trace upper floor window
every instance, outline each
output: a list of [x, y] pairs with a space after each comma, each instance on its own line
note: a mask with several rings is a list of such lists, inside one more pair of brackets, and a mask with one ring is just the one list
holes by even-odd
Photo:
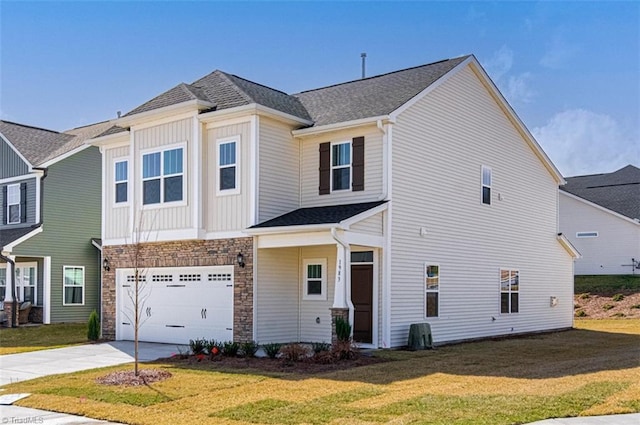
[[425, 302], [426, 300], [425, 317], [438, 317], [439, 313], [439, 288], [440, 278], [439, 265], [425, 264], [425, 289], [426, 295]]
[[486, 166], [482, 166], [482, 182], [481, 180], [482, 188], [482, 203], [487, 205], [491, 205], [491, 198], [492, 176], [492, 169]]
[[217, 172], [218, 180], [217, 193], [232, 194], [238, 193], [239, 188], [238, 181], [238, 165], [237, 161], [238, 155], [238, 142], [235, 140], [230, 140], [226, 141], [218, 141], [218, 149]]
[[512, 313], [518, 313], [519, 309], [519, 270], [500, 269], [500, 291], [501, 313], [507, 314]]
[[351, 177], [351, 142], [342, 142], [333, 144], [332, 143], [331, 158], [331, 165], [332, 191], [346, 190], [350, 189]]
[[321, 143], [319, 147], [319, 194], [324, 195], [336, 191], [344, 191], [348, 190], [357, 191], [364, 191], [364, 137], [355, 137], [351, 141], [331, 142]]
[[184, 161], [183, 152], [183, 148], [176, 148], [157, 152], [144, 154], [142, 158], [143, 196], [143, 204], [147, 205], [152, 204], [174, 202], [183, 200], [183, 167]]
[[115, 162], [115, 203], [126, 203], [128, 199], [128, 161], [119, 161]]
[[7, 224], [16, 224], [21, 222], [21, 195], [20, 184], [13, 184], [7, 186]]

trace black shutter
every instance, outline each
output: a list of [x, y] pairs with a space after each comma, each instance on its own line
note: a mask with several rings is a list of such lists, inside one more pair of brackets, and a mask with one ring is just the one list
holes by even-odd
[[321, 143], [319, 147], [319, 155], [320, 159], [319, 170], [319, 195], [330, 194], [330, 152], [331, 146], [329, 141], [325, 143]]
[[23, 223], [27, 221], [27, 184], [28, 183], [24, 182], [20, 184], [20, 209], [21, 213], [20, 222]]
[[353, 191], [364, 191], [364, 137], [357, 137], [352, 139], [352, 147], [353, 157], [352, 168], [353, 166], [352, 173], [353, 177], [352, 188]]
[[8, 203], [7, 196], [7, 186], [3, 186], [2, 189], [2, 200], [3, 198], [2, 205], [2, 224], [7, 224], [7, 207]]

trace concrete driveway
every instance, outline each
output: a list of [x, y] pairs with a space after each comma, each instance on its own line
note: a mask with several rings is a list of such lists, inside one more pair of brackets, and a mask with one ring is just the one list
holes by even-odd
[[[10, 383], [32, 379], [50, 375], [74, 372], [128, 363], [134, 361], [134, 344], [130, 341], [116, 341], [104, 343], [91, 344], [16, 354], [0, 355], [0, 387]], [[178, 351], [177, 345], [140, 342], [139, 347], [139, 360], [144, 362], [169, 357]], [[187, 347], [180, 347], [184, 351]]]

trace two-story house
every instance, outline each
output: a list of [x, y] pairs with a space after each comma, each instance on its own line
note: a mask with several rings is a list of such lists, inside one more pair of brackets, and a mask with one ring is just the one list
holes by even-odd
[[103, 335], [118, 339], [133, 339], [134, 268], [140, 270], [140, 340], [179, 343], [198, 337], [266, 342], [331, 341], [333, 317], [346, 317], [353, 325], [353, 338], [365, 347], [405, 346], [411, 323], [430, 322], [437, 343], [572, 327], [573, 249], [566, 239], [558, 235], [558, 185], [565, 181], [472, 55], [290, 95], [218, 70], [192, 83], [178, 85], [119, 118], [107, 134], [91, 141], [103, 153], [103, 254], [111, 267], [103, 275]]
[[85, 144], [85, 140], [97, 136], [112, 126], [107, 122], [79, 128], [62, 133], [0, 120], [0, 202], [2, 206], [0, 228], [0, 297], [9, 326], [14, 325], [12, 311], [16, 303], [30, 302], [32, 306], [31, 320], [44, 323], [67, 322], [85, 322], [93, 309], [100, 310], [100, 280], [101, 276], [100, 253], [92, 243], [92, 238], [100, 239], [101, 201], [101, 157], [98, 149]]
[[614, 172], [571, 177], [567, 178], [567, 183], [560, 192], [560, 231], [567, 237], [580, 253], [581, 257], [575, 262], [575, 275], [586, 275], [640, 274], [640, 169], [632, 165], [628, 165]]

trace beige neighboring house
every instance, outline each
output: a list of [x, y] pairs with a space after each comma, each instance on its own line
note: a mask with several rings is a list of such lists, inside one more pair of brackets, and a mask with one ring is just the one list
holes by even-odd
[[265, 343], [332, 341], [332, 318], [345, 316], [353, 325], [353, 338], [364, 347], [396, 347], [406, 345], [410, 324], [429, 322], [436, 343], [572, 327], [573, 248], [558, 232], [558, 186], [565, 181], [473, 56], [465, 56], [291, 95], [218, 70], [190, 84], [182, 83], [117, 119], [113, 128], [89, 143], [100, 147], [103, 157], [103, 213], [102, 246], [107, 268], [103, 275], [103, 333], [107, 338], [133, 339], [131, 293], [134, 281], [132, 240], [143, 240], [137, 259], [145, 281], [140, 340], [181, 344], [198, 337]]
[[567, 182], [560, 192], [560, 229], [582, 255], [575, 263], [575, 275], [595, 275], [640, 274], [640, 169], [632, 165], [628, 165], [614, 172], [566, 178]]

